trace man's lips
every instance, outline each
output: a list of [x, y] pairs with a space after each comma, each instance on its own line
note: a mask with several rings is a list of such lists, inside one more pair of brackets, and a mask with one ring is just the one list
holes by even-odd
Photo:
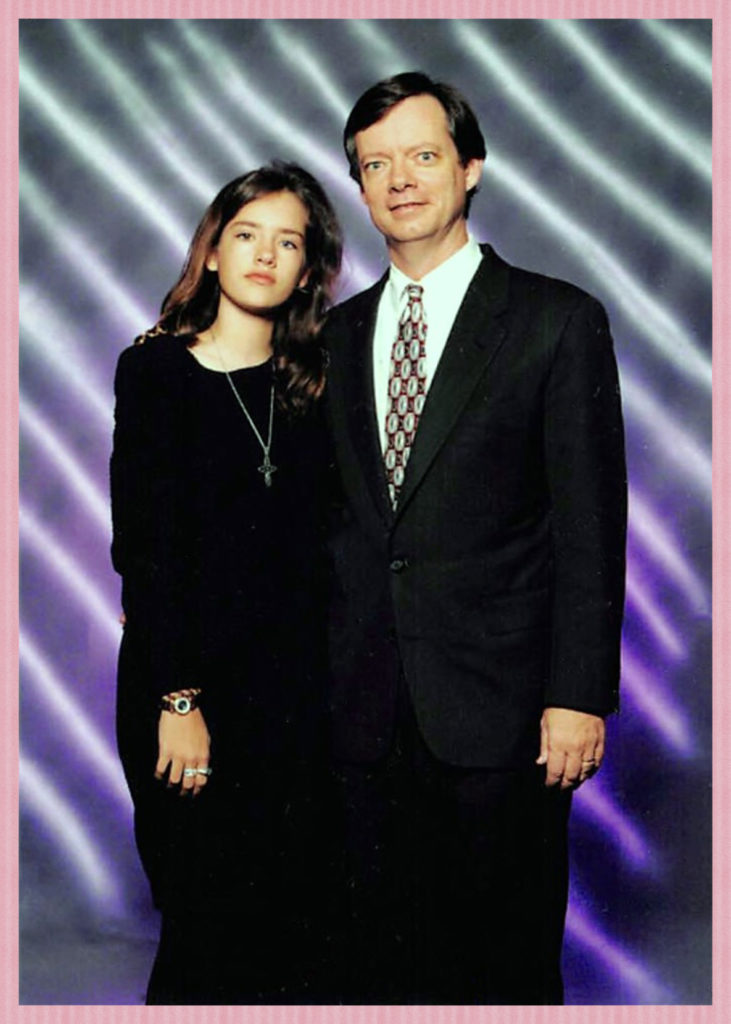
[[263, 273], [253, 273], [245, 275], [247, 279], [252, 281], [255, 283], [266, 284], [270, 284], [274, 283], [275, 279], [273, 276]]
[[408, 212], [420, 208], [426, 204], [418, 201], [404, 201], [406, 202], [395, 204], [389, 208], [391, 213], [400, 212]]

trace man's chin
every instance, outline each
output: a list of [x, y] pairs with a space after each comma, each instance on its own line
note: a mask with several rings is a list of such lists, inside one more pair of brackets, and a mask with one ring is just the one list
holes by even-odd
[[382, 232], [387, 239], [395, 244], [405, 244], [411, 242], [426, 241], [434, 235], [423, 223], [410, 222], [398, 222], [400, 223], [390, 225], [388, 231]]

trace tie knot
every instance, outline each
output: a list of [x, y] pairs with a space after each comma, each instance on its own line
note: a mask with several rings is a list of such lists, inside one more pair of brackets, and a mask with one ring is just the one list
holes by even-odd
[[407, 303], [402, 312], [399, 323], [402, 325], [407, 322], [415, 322], [424, 319], [424, 315], [422, 299], [424, 288], [420, 285], [411, 284], [406, 286], [405, 290], [407, 299]]

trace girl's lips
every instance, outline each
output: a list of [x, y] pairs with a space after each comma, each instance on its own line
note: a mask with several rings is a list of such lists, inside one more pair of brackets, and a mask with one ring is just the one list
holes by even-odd
[[259, 284], [270, 284], [274, 283], [274, 277], [270, 275], [259, 273], [254, 273], [245, 275], [247, 279]]

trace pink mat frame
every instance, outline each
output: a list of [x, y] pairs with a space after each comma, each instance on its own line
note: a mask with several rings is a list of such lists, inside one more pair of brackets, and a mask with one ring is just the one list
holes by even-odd
[[[731, 1020], [731, 760], [725, 733], [731, 730], [731, 691], [725, 683], [731, 665], [731, 536], [725, 520], [731, 503], [731, 194], [731, 8], [722, 0], [352, 0], [117, 0], [5, 0], [0, 18], [0, 83], [2, 114], [0, 146], [1, 290], [6, 336], [0, 343], [0, 667], [2, 703], [0, 753], [5, 783], [0, 789], [0, 1021], [33, 1024], [230, 1024], [244, 1020], [249, 1024], [489, 1024], [725, 1024]], [[714, 578], [714, 840], [713, 1005], [696, 1007], [280, 1007], [18, 1007], [18, 828], [17, 824], [18, 706], [17, 698], [18, 468], [17, 446], [18, 378], [18, 204], [18, 20], [25, 18], [87, 18], [462, 18], [713, 18], [714, 330], [713, 446]]]

